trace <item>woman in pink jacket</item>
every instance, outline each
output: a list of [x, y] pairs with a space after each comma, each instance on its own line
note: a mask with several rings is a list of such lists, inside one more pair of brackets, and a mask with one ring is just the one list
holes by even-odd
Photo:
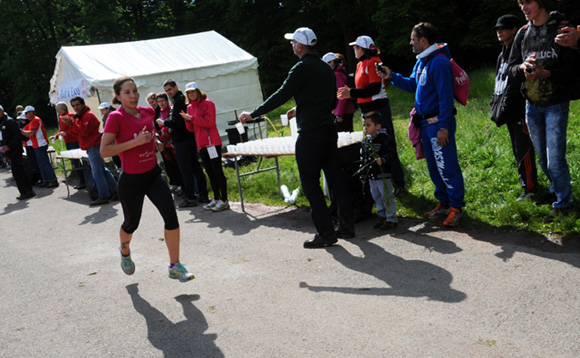
[[217, 212], [229, 209], [229, 204], [227, 196], [227, 181], [223, 171], [222, 165], [221, 150], [222, 142], [217, 128], [215, 104], [207, 98], [206, 94], [200, 90], [195, 82], [189, 82], [185, 88], [187, 108], [187, 113], [183, 112], [180, 113], [185, 120], [186, 128], [195, 134], [198, 150], [204, 167], [209, 178], [214, 196], [213, 200], [208, 204], [203, 206], [204, 209]]

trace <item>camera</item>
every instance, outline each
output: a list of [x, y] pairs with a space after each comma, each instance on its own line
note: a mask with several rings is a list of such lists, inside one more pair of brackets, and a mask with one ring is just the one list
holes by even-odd
[[533, 73], [535, 72], [535, 68], [531, 66], [530, 66], [526, 68], [526, 72], [529, 73]]
[[380, 66], [383, 66], [383, 63], [376, 63], [375, 65], [378, 72], [385, 75], [387, 74], [386, 70], [385, 70]]

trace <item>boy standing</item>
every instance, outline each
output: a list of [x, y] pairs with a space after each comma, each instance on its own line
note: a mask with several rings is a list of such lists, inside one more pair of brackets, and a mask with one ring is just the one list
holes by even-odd
[[392, 161], [395, 154], [395, 145], [393, 139], [385, 132], [380, 132], [382, 119], [380, 113], [376, 112], [369, 112], [363, 116], [363, 125], [365, 134], [367, 137], [362, 143], [361, 150], [360, 179], [364, 183], [368, 178], [372, 196], [376, 204], [379, 219], [373, 228], [380, 228], [384, 230], [394, 228], [398, 222], [396, 215], [396, 207], [390, 170]]

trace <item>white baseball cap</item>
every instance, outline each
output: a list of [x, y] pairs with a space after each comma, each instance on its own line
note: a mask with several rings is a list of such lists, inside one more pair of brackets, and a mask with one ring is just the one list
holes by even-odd
[[339, 59], [339, 58], [336, 54], [332, 52], [327, 52], [322, 58], [323, 61], [328, 63], [335, 60]]
[[21, 120], [23, 120], [27, 119], [27, 118], [24, 112], [22, 112], [17, 118]]
[[314, 32], [310, 28], [304, 27], [296, 29], [294, 33], [286, 33], [284, 38], [288, 40], [294, 40], [299, 43], [303, 45], [312, 46], [316, 45], [317, 41], [317, 38]]
[[108, 102], [104, 102], [100, 104], [98, 108], [101, 109], [111, 108], [111, 106]]
[[349, 46], [353, 46], [356, 45], [362, 48], [367, 49], [376, 49], [376, 47], [372, 38], [368, 36], [360, 36], [355, 40], [357, 41], [349, 43]]
[[0, 110], [4, 111], [3, 105], [2, 107], [0, 104]]
[[185, 88], [185, 92], [190, 91], [197, 90], [199, 88], [197, 84], [194, 82], [190, 82], [186, 84]]
[[23, 112], [25, 114], [29, 112], [35, 112], [35, 108], [33, 106], [29, 105], [27, 106], [26, 106]]

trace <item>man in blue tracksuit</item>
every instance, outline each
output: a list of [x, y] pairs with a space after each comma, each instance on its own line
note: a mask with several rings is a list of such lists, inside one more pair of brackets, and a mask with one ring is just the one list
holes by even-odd
[[414, 123], [421, 128], [421, 136], [424, 146], [427, 164], [430, 176], [435, 186], [435, 196], [439, 201], [436, 207], [424, 215], [428, 218], [434, 218], [440, 216], [447, 216], [442, 225], [447, 226], [456, 226], [463, 214], [462, 209], [465, 205], [464, 198], [464, 182], [461, 169], [459, 165], [455, 138], [456, 122], [454, 115], [453, 74], [449, 50], [446, 44], [437, 44], [438, 31], [431, 23], [418, 23], [412, 30], [410, 44], [417, 55], [417, 61], [410, 76], [404, 77], [397, 73], [393, 73], [388, 67], [383, 67], [386, 72], [384, 77], [390, 80], [393, 85], [403, 90], [416, 93], [415, 100], [415, 106], [416, 114], [413, 119]]

